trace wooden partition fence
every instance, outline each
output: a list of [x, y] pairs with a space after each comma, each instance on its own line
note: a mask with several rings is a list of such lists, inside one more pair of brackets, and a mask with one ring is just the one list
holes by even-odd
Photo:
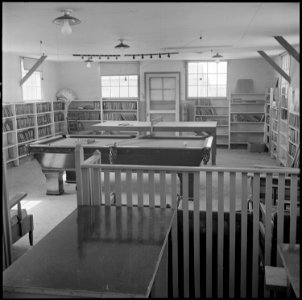
[[[289, 243], [294, 245], [297, 241], [297, 220], [299, 201], [297, 194], [299, 170], [287, 168], [274, 169], [209, 167], [184, 167], [128, 165], [110, 165], [100, 164], [101, 159], [99, 151], [84, 162], [82, 147], [77, 147], [76, 166], [78, 205], [126, 205], [171, 207], [178, 210], [176, 216], [171, 235], [172, 255], [171, 262], [172, 268], [171, 297], [258, 297], [263, 295], [263, 281], [260, 280], [263, 264], [270, 265], [271, 252], [277, 250], [272, 248], [272, 179], [277, 177], [279, 181], [277, 211], [278, 220], [277, 225], [277, 243], [284, 243], [284, 206], [285, 178], [290, 176], [290, 216]], [[266, 227], [264, 262], [260, 262], [259, 232], [260, 210], [260, 179], [266, 175], [266, 188], [265, 201], [267, 212], [264, 222]], [[248, 178], [253, 175], [252, 192], [253, 211], [249, 211], [247, 201], [250, 194]], [[190, 181], [193, 182], [193, 197], [189, 197]], [[270, 296], [265, 291], [263, 296]]]

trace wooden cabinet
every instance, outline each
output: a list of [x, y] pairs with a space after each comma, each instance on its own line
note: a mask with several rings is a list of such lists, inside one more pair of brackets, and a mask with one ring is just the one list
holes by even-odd
[[28, 143], [64, 132], [66, 126], [65, 109], [65, 102], [56, 102], [44, 101], [42, 102], [14, 103], [2, 105], [3, 113], [2, 112], [3, 118], [3, 132], [2, 136], [3, 148], [3, 152], [7, 163], [12, 163], [17, 166], [22, 158], [28, 156], [28, 151], [27, 147]]
[[265, 102], [264, 98], [265, 96], [264, 94], [250, 93], [239, 93], [231, 95], [230, 108], [229, 142], [229, 148], [247, 148], [248, 143], [263, 143], [264, 133], [264, 123], [265, 119], [264, 106]]
[[229, 141], [229, 102], [227, 98], [221, 97], [213, 98], [202, 98], [195, 100], [194, 113], [194, 119], [196, 122], [203, 121], [201, 122], [208, 121], [217, 121], [217, 142], [216, 140], [217, 145], [224, 146], [228, 147]]

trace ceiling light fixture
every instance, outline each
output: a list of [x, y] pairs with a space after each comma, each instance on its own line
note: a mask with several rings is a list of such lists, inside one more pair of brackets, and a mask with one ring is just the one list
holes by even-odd
[[87, 68], [91, 68], [91, 63], [94, 61], [90, 58], [89, 57], [86, 61], [85, 59], [86, 66]]
[[220, 62], [220, 58], [224, 57], [217, 52], [216, 54], [211, 57], [214, 58], [215, 58], [216, 63], [219, 63]]
[[73, 11], [70, 9], [66, 9], [61, 11], [65, 14], [64, 15], [53, 20], [53, 24], [54, 23], [63, 27], [62, 28], [61, 31], [63, 35], [70, 35], [72, 32], [71, 26], [81, 23], [82, 22], [78, 19], [69, 15]]
[[142, 57], [140, 58], [144, 59], [144, 57], [148, 57], [149, 56], [151, 60], [154, 57], [152, 56], [157, 56], [157, 54], [159, 58], [160, 58], [165, 55], [169, 58], [170, 58], [172, 54], [179, 54], [179, 52], [163, 52], [161, 53], [149, 53], [133, 54], [124, 54], [125, 57], [128, 56], [133, 58], [134, 59], [137, 57]]
[[115, 46], [115, 48], [120, 50], [124, 50], [130, 47], [129, 45], [123, 43], [124, 39], [119, 39], [120, 43], [119, 44]]

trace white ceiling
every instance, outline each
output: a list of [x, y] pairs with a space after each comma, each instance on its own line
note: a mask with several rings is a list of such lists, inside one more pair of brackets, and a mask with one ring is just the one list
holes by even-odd
[[[47, 60], [68, 61], [73, 60], [78, 61], [80, 57], [73, 57], [72, 54], [128, 54], [174, 51], [180, 52], [169, 59], [183, 60], [208, 59], [217, 52], [223, 55], [224, 59], [234, 59], [254, 57], [260, 57], [256, 50], [264, 50], [270, 57], [284, 52], [284, 48], [272, 36], [282, 36], [293, 46], [298, 46], [300, 42], [299, 37], [300, 29], [299, 25], [300, 11], [299, 2], [270, 2], [265, 3], [255, 2], [246, 3], [234, 2], [174, 2], [119, 2], [4, 2], [2, 11], [3, 51], [16, 53], [24, 56], [39, 57], [44, 53], [48, 56]], [[58, 25], [51, 22], [56, 18], [62, 15], [61, 10], [67, 8], [74, 10], [71, 15], [81, 20], [81, 24], [72, 27], [73, 31], [70, 36], [63, 36]], [[131, 47], [122, 53], [114, 48], [121, 37]], [[134, 60], [124, 57], [119, 60]]]

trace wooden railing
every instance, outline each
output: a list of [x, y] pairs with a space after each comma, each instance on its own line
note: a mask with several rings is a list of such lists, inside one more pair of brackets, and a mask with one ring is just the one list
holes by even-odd
[[[265, 201], [267, 212], [264, 222], [266, 227], [265, 244], [265, 264], [270, 264], [271, 252], [277, 250], [272, 248], [272, 222], [271, 218], [272, 204], [272, 178], [279, 179], [277, 213], [278, 217], [277, 228], [277, 243], [284, 242], [284, 204], [285, 176], [291, 178], [290, 187], [290, 214], [289, 243], [293, 244], [297, 243], [297, 220], [299, 201], [297, 194], [299, 170], [287, 168], [274, 169], [209, 167], [146, 166], [138, 165], [111, 165], [99, 164], [101, 158], [98, 152], [84, 162], [82, 149], [79, 145], [76, 149], [76, 168], [78, 205], [127, 205], [171, 207], [178, 210], [172, 229], [171, 237], [172, 249], [172, 297], [259, 297], [263, 292], [263, 282], [260, 277], [261, 271], [259, 237], [260, 205], [260, 177], [266, 176], [266, 188]], [[247, 201], [250, 194], [248, 182], [249, 175], [253, 175], [252, 192], [253, 211], [249, 211]], [[193, 196], [189, 196], [192, 181], [193, 183]]]

